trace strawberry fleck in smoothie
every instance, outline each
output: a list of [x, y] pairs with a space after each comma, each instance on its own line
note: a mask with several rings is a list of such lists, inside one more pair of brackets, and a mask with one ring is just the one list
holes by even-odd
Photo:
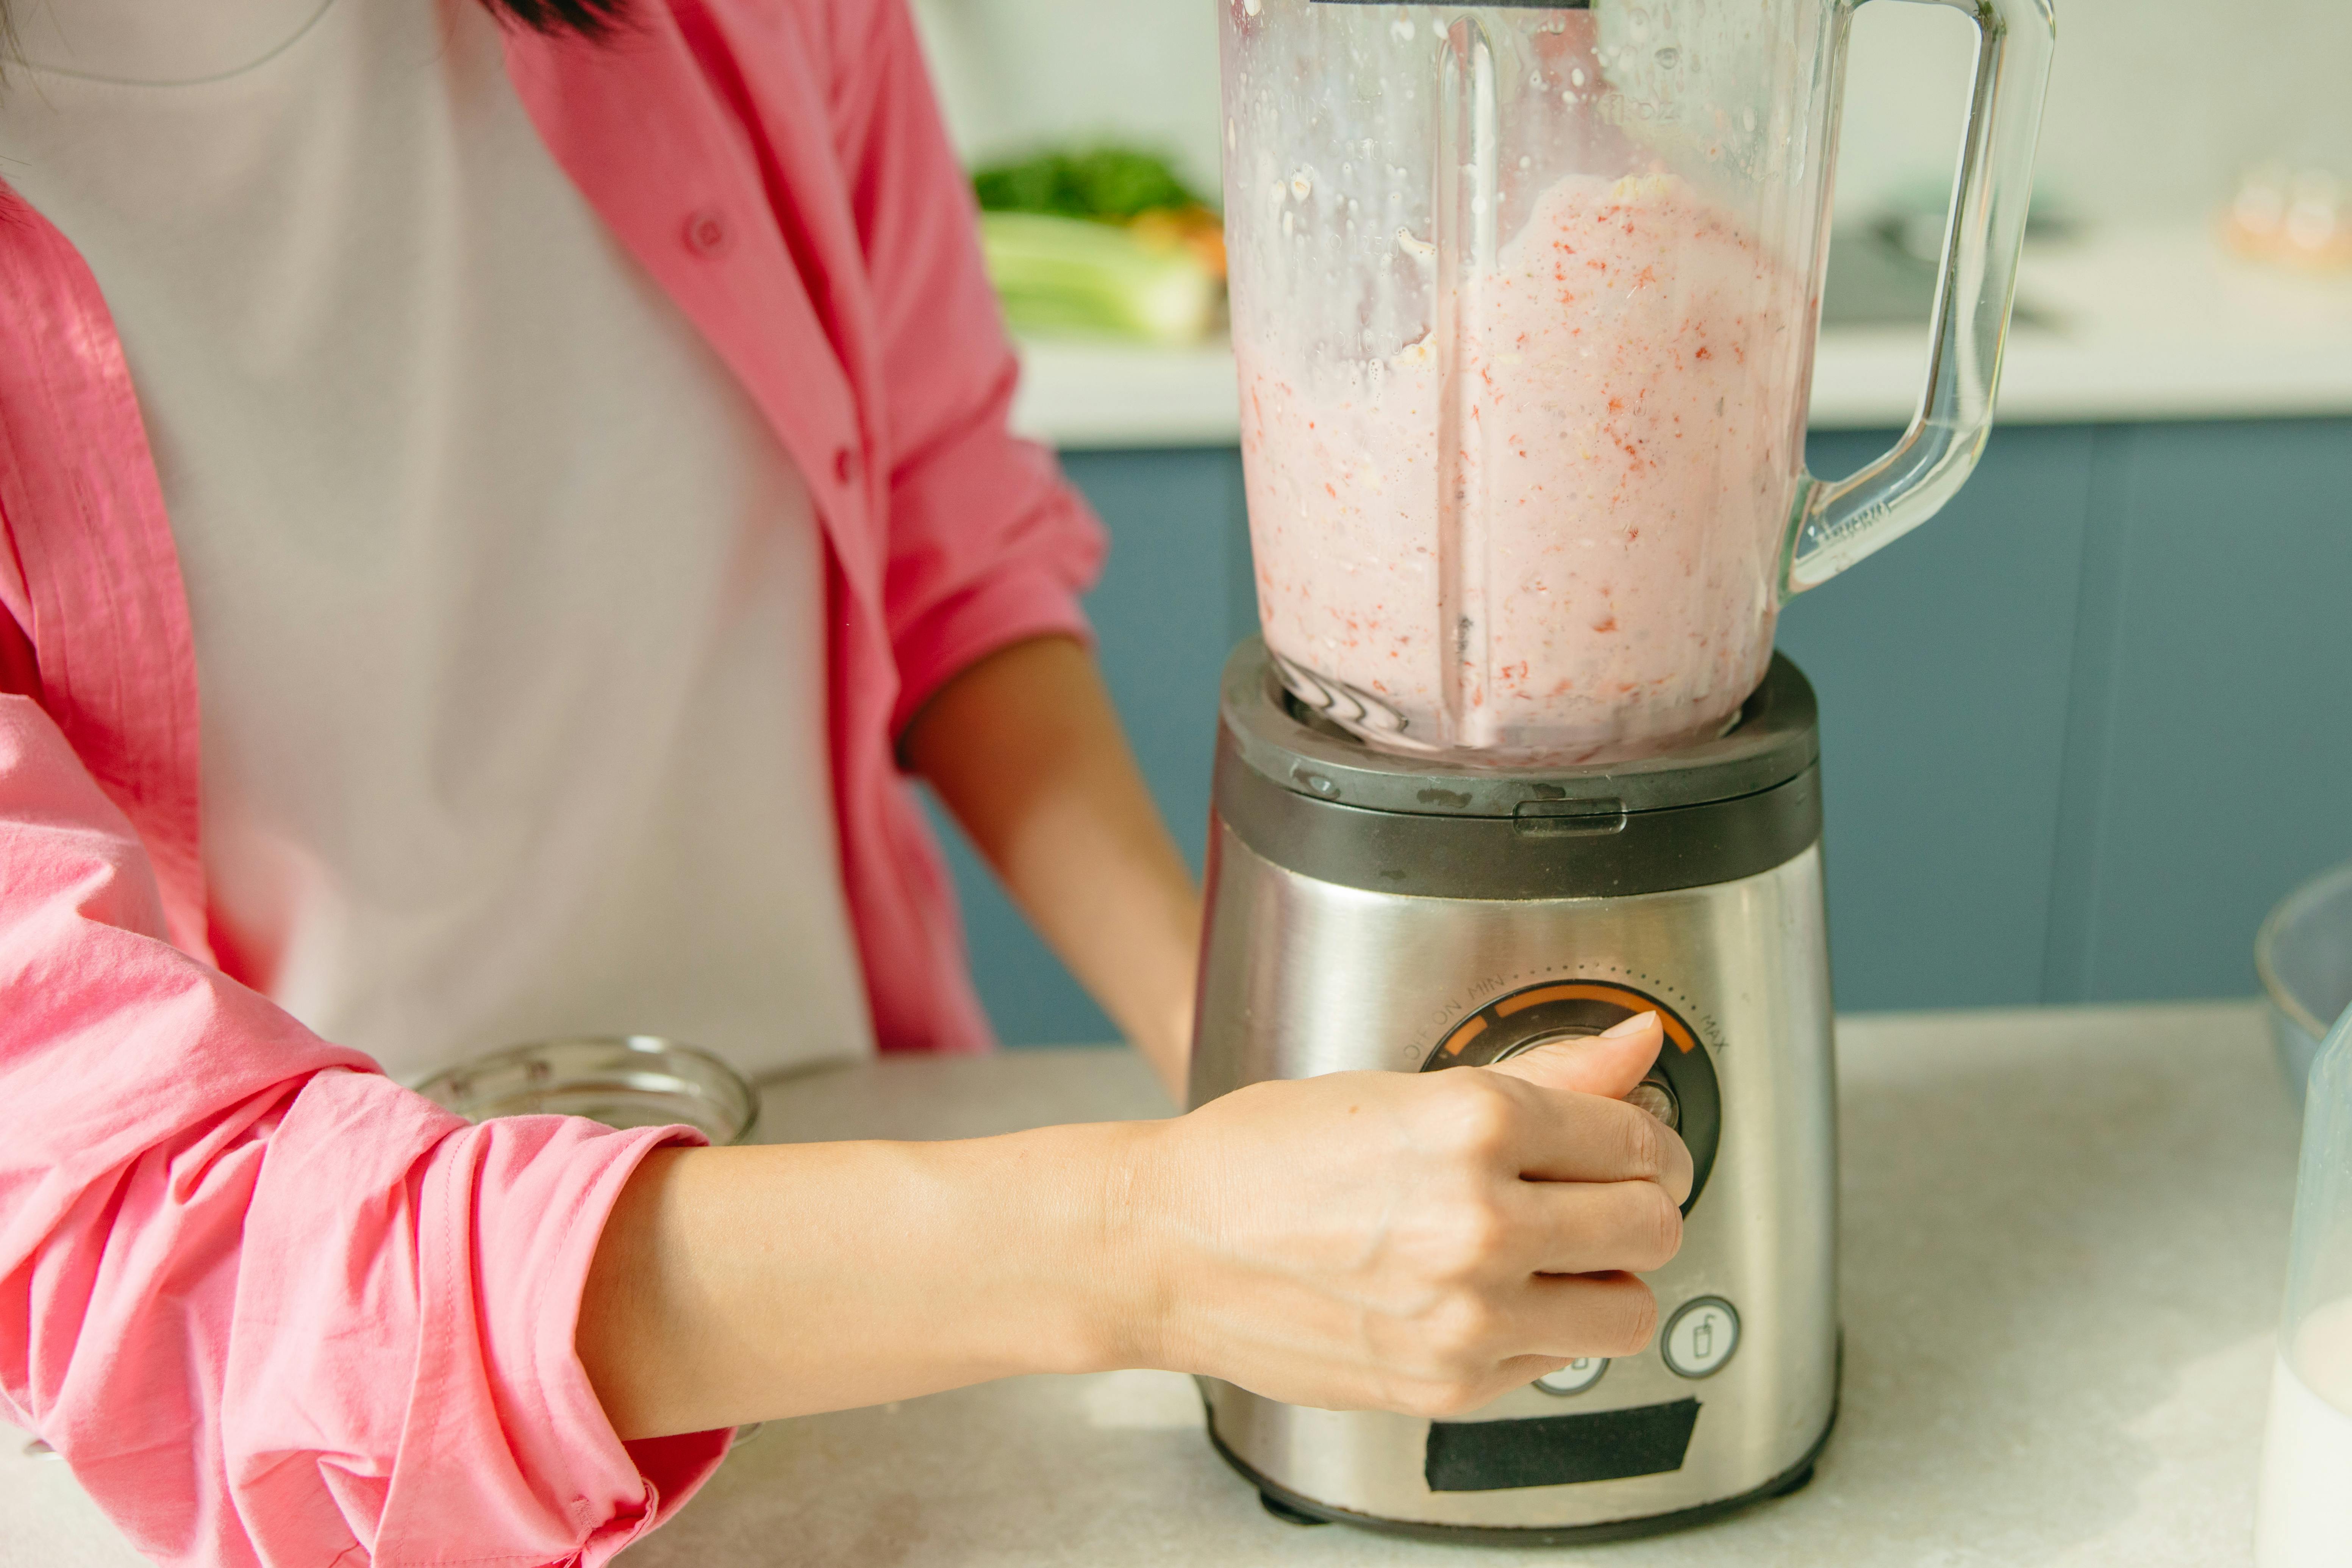
[[1375, 363], [1335, 366], [1272, 342], [1242, 343], [1243, 440], [1263, 630], [1297, 691], [1377, 743], [1407, 750], [1462, 750], [1496, 761], [1589, 762], [1649, 755], [1720, 731], [1766, 671], [1777, 605], [1777, 554], [1799, 476], [1812, 313], [1806, 283], [1679, 177], [1568, 177], [1538, 198], [1528, 222], [1459, 293], [1456, 353], [1429, 339]]

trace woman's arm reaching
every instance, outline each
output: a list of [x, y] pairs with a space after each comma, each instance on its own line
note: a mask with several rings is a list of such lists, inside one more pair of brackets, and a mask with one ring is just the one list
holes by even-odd
[[1692, 1165], [1664, 1126], [1616, 1099], [1642, 1079], [1663, 1038], [1652, 1014], [1603, 1038], [1536, 1049], [1498, 1067], [1421, 1074], [1365, 1072], [1255, 1085], [1169, 1121], [1060, 1127], [991, 1139], [934, 1143], [851, 1142], [657, 1152], [648, 1156], [610, 1215], [581, 1302], [577, 1346], [607, 1415], [625, 1436], [642, 1436], [887, 1401], [1014, 1373], [1148, 1366], [1220, 1376], [1291, 1403], [1445, 1414], [1465, 1411], [1582, 1355], [1629, 1355], [1650, 1338], [1655, 1303], [1632, 1271], [1658, 1268], [1675, 1252]]
[[1201, 908], [1195, 886], [1145, 787], [1091, 658], [1071, 638], [1045, 637], [1002, 648], [948, 680], [915, 716], [901, 739], [905, 758], [936, 789], [1034, 926], [1151, 1065], [1178, 1104], [1183, 1103]]

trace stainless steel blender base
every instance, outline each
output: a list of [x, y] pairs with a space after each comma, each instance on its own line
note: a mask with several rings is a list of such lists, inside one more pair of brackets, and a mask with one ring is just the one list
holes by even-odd
[[1824, 1442], [1836, 1408], [1835, 1170], [1831, 1023], [1810, 689], [1785, 665], [1751, 702], [1744, 731], [1694, 750], [1682, 766], [1442, 777], [1318, 731], [1270, 685], [1262, 654], [1244, 645], [1226, 681], [1192, 1099], [1196, 1104], [1248, 1082], [1349, 1069], [1431, 1070], [1497, 1059], [1544, 1039], [1592, 1033], [1647, 1007], [1664, 1015], [1669, 1037], [1659, 1084], [1706, 1175], [1688, 1208], [1682, 1254], [1651, 1276], [1663, 1329], [1640, 1355], [1573, 1367], [1452, 1421], [1296, 1407], [1204, 1379], [1213, 1440], [1260, 1490], [1297, 1512], [1412, 1535], [1540, 1544], [1670, 1530], [1790, 1489]]
[[[1602, 1543], [1663, 1534], [1704, 1524], [1803, 1489], [1812, 1480], [1817, 1462], [1833, 1432], [1839, 1407], [1834, 1396], [1829, 1422], [1799, 1464], [1751, 1492], [1653, 1516], [1561, 1527], [1428, 1525], [1332, 1508], [1291, 1491], [1258, 1473], [1229, 1447], [1216, 1430], [1212, 1411], [1207, 1429], [1212, 1447], [1244, 1479], [1258, 1489], [1265, 1510], [1291, 1524], [1312, 1526], [1336, 1523], [1410, 1539], [1507, 1547], [1537, 1548]], [[1838, 1384], [1842, 1387], [1843, 1346], [1841, 1342]]]

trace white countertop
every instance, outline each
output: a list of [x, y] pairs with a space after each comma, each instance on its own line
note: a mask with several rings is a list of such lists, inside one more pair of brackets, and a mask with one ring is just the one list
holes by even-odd
[[[2176, 227], [2105, 228], [2078, 241], [2028, 249], [2019, 293], [2058, 325], [2013, 331], [2004, 360], [1999, 417], [2013, 423], [2352, 415], [2352, 275], [2313, 276], [2228, 258], [2203, 229]], [[1024, 432], [1067, 449], [1234, 445], [1238, 433], [1238, 398], [1231, 350], [1223, 343], [1182, 352], [1042, 341], [1023, 345], [1025, 375], [1013, 416]], [[1923, 385], [1927, 335], [1925, 319], [1916, 330], [1832, 328], [1823, 332], [1816, 363], [1811, 416], [1815, 428], [1895, 428], [1910, 419]]]
[[[2250, 1562], [2249, 1521], [2293, 1186], [2296, 1128], [2253, 1005], [2232, 1004], [1853, 1017], [1840, 1024], [1846, 1374], [1843, 1415], [1809, 1489], [1686, 1534], [1575, 1551], [1576, 1560], [1633, 1568], [1686, 1564], [1977, 1568], [2223, 1568]], [[675, 1523], [624, 1555], [625, 1567], [1103, 1568], [1182, 1563], [1252, 1568], [1523, 1563], [1553, 1554], [1437, 1546], [1276, 1521], [1206, 1445], [1189, 1379], [1133, 1371], [1087, 1377], [1021, 1379], [877, 1408], [772, 1424], [745, 1444]], [[979, 1135], [1048, 1121], [1164, 1114], [1165, 1103], [1138, 1064], [1120, 1052], [1059, 1049], [960, 1059], [897, 1059], [784, 1080], [767, 1089], [761, 1126], [770, 1137]], [[12, 1440], [0, 1457], [0, 1568], [95, 1568], [135, 1562], [55, 1462], [23, 1458]]]

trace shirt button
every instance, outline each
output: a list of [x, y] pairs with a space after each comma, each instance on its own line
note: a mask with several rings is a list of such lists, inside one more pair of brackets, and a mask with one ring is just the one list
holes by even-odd
[[715, 256], [728, 247], [731, 238], [731, 233], [722, 215], [715, 209], [701, 209], [690, 215], [684, 225], [683, 238], [688, 249], [700, 256]]
[[855, 481], [859, 470], [859, 461], [856, 454], [853, 448], [845, 445], [837, 448], [835, 454], [835, 473], [839, 483], [845, 487]]

